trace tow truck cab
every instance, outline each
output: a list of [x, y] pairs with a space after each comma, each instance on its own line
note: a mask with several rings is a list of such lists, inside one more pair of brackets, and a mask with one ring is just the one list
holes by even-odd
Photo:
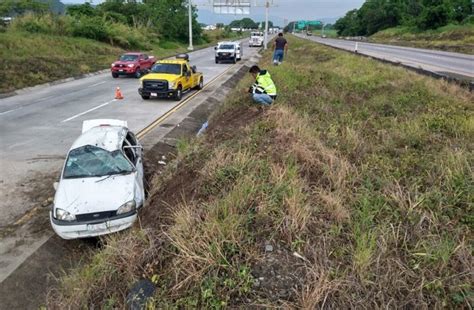
[[264, 35], [263, 32], [252, 32], [251, 35], [249, 42], [249, 47], [253, 47], [254, 46], [259, 47], [263, 46], [264, 39]]
[[189, 64], [189, 57], [187, 54], [177, 55], [176, 59], [166, 60], [160, 60], [152, 67], [151, 72], [140, 79], [141, 85], [138, 92], [144, 100], [152, 98], [172, 98], [178, 101], [181, 100], [183, 93], [194, 88], [199, 89], [203, 88], [203, 74], [197, 71], [196, 67]]

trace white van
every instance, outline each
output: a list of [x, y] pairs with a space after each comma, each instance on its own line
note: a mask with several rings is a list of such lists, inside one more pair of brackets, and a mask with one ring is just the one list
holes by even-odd
[[264, 33], [262, 32], [252, 32], [251, 35], [249, 42], [249, 47], [253, 47], [254, 46], [258, 47], [262, 47], [264, 42]]
[[238, 62], [237, 61], [242, 59], [243, 53], [242, 47], [240, 43], [241, 42], [219, 42], [215, 48], [215, 63], [218, 63], [222, 61], [230, 61], [234, 63]]

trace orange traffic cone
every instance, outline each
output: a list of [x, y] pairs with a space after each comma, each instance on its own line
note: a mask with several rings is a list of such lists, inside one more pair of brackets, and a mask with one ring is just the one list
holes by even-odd
[[115, 93], [115, 99], [124, 99], [124, 98], [121, 92], [120, 87], [117, 87]]

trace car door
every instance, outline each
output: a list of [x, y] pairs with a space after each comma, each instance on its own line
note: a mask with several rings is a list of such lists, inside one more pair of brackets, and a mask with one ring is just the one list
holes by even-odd
[[126, 155], [132, 162], [136, 169], [135, 182], [137, 189], [137, 194], [139, 194], [140, 205], [143, 205], [145, 198], [144, 178], [143, 157], [143, 151], [142, 147], [138, 142], [136, 138], [133, 133], [129, 131], [124, 142], [124, 152]]
[[183, 64], [183, 68], [182, 73], [184, 82], [183, 89], [188, 89], [192, 87], [192, 76], [191, 71], [188, 65], [189, 64]]
[[147, 54], [143, 54], [144, 63], [143, 66], [145, 69], [150, 69], [152, 64], [152, 62], [148, 55]]

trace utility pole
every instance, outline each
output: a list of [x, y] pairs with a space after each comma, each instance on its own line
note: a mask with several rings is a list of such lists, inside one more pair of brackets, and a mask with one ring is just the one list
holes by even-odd
[[268, 25], [269, 13], [269, 9], [270, 5], [269, 0], [266, 0], [265, 7], [265, 25], [264, 42], [264, 49], [266, 50], [268, 47]]
[[189, 22], [188, 20], [189, 26], [189, 43], [188, 50], [192, 51], [194, 49], [193, 46], [193, 41], [192, 24], [192, 0], [188, 0], [188, 14]]

